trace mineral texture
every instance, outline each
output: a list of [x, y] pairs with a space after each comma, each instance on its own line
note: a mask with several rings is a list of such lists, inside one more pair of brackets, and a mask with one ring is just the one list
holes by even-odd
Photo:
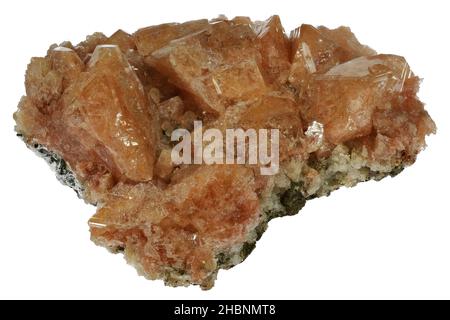
[[[130, 34], [120, 30], [109, 37], [97, 32], [76, 46], [68, 42], [51, 46], [45, 57], [32, 58], [25, 76], [26, 95], [22, 98], [14, 115], [17, 133], [28, 146], [50, 162], [63, 182], [74, 188], [85, 201], [97, 206], [97, 212], [89, 221], [92, 241], [114, 252], [122, 252], [128, 262], [148, 279], [161, 279], [171, 286], [199, 285], [206, 290], [212, 287], [219, 269], [231, 268], [244, 260], [251, 252], [272, 218], [296, 214], [309, 199], [326, 195], [342, 186], [354, 186], [359, 182], [396, 175], [405, 167], [414, 163], [418, 154], [425, 146], [425, 136], [435, 132], [435, 125], [417, 96], [420, 80], [412, 71], [403, 57], [378, 53], [359, 42], [348, 27], [333, 29], [304, 25], [286, 34], [277, 15], [266, 20], [254, 22], [245, 17], [172, 23], [147, 27]], [[175, 129], [183, 128], [194, 135], [194, 121], [202, 121], [204, 128], [275, 129], [279, 130], [279, 171], [274, 175], [263, 175], [254, 164], [177, 164], [172, 160], [171, 151], [176, 143], [170, 138]]]

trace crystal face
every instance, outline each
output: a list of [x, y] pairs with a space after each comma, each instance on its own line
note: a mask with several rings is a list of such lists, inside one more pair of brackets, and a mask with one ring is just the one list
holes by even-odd
[[[92, 240], [114, 252], [121, 252], [139, 273], [150, 279], [161, 279], [171, 286], [199, 285], [205, 289], [212, 288], [219, 269], [228, 269], [242, 262], [251, 252], [272, 218], [298, 213], [308, 199], [326, 195], [343, 186], [351, 187], [360, 182], [395, 175], [414, 162], [419, 152], [424, 149], [426, 136], [435, 132], [435, 125], [417, 96], [420, 82], [403, 57], [378, 53], [359, 42], [348, 27], [330, 29], [304, 24], [287, 35], [278, 16], [255, 22], [245, 17], [220, 18], [144, 27], [132, 34], [119, 30], [109, 37], [96, 32], [77, 45], [67, 42], [51, 46], [46, 56], [32, 58], [25, 76], [26, 94], [20, 101], [15, 115], [16, 130], [28, 146], [50, 162], [63, 182], [74, 188], [84, 200], [97, 206], [97, 211], [89, 222]], [[170, 135], [181, 127], [194, 137], [196, 121], [202, 121], [204, 129], [212, 128], [223, 133], [230, 128], [279, 130], [279, 172], [275, 175], [264, 175], [254, 164], [175, 164], [171, 156], [175, 144]]]

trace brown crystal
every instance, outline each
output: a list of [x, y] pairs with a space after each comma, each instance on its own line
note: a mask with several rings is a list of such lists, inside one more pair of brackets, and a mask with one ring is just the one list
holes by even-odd
[[373, 50], [359, 43], [349, 28], [343, 27], [333, 30], [323, 27], [316, 28], [310, 25], [305, 24], [291, 32], [291, 54], [292, 66], [289, 81], [297, 85], [304, 85], [304, 81], [312, 74], [318, 74], [326, 72], [331, 68], [337, 65], [361, 56], [370, 56], [376, 54]]
[[[297, 213], [308, 199], [328, 194], [342, 186], [354, 186], [359, 182], [394, 175], [415, 161], [417, 155], [425, 146], [425, 137], [435, 131], [435, 125], [417, 97], [420, 82], [403, 57], [379, 54], [359, 42], [349, 28], [341, 27], [333, 30], [305, 24], [286, 35], [278, 15], [256, 23], [244, 16], [230, 20], [222, 16], [217, 19], [165, 24], [141, 29], [132, 34], [119, 30], [109, 37], [96, 32], [75, 47], [69, 42], [51, 46], [45, 57], [32, 58], [26, 73], [26, 95], [21, 99], [15, 116], [16, 130], [28, 145], [56, 166], [61, 179], [76, 189], [86, 201], [97, 205], [98, 210], [89, 223], [93, 241], [115, 252], [124, 252], [126, 259], [149, 279], [162, 279], [170, 285], [196, 284], [208, 289], [212, 286], [219, 269], [231, 268], [246, 258], [272, 218]], [[176, 165], [171, 159], [171, 132], [180, 127], [193, 134], [195, 120], [201, 120], [205, 128], [279, 129], [280, 171], [274, 176], [263, 176], [255, 165]]]
[[254, 190], [254, 179], [251, 171], [241, 167], [234, 167], [225, 171], [221, 167], [205, 166], [197, 169], [185, 179], [162, 190], [151, 184], [125, 185], [119, 184], [112, 190], [105, 203], [90, 221], [92, 236], [95, 242], [113, 249], [125, 248], [125, 255], [137, 265], [139, 270], [152, 279], [158, 278], [167, 271], [181, 272], [187, 276], [172, 274], [173, 279], [165, 279], [180, 284], [194, 283], [208, 287], [214, 282], [217, 266], [216, 255], [221, 252], [227, 252], [246, 241], [248, 233], [257, 226], [260, 214], [258, 198]]

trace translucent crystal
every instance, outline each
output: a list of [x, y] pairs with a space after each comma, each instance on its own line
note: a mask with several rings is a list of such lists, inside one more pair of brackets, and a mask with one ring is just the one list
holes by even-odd
[[[101, 33], [94, 33], [77, 45], [66, 42], [51, 46], [46, 56], [32, 58], [25, 76], [26, 96], [22, 97], [15, 115], [16, 130], [28, 146], [50, 162], [64, 182], [73, 187], [87, 202], [97, 205], [97, 212], [89, 221], [93, 241], [115, 252], [120, 252], [148, 279], [162, 279], [169, 285], [199, 285], [206, 289], [212, 287], [219, 269], [227, 269], [243, 261], [250, 253], [272, 218], [296, 213], [310, 199], [326, 195], [342, 186], [353, 186], [360, 182], [397, 174], [406, 166], [413, 164], [417, 155], [425, 146], [425, 137], [435, 131], [435, 125], [417, 96], [420, 82], [403, 57], [392, 55], [377, 55], [375, 51], [359, 43], [348, 27], [333, 29], [303, 25], [286, 35], [278, 15], [255, 23], [247, 17], [226, 18], [220, 15], [217, 19], [165, 24], [143, 28], [132, 34], [119, 30], [108, 37]], [[236, 165], [176, 164], [170, 155], [175, 144], [170, 135], [177, 129], [186, 129], [188, 137], [212, 128], [223, 134], [228, 129], [279, 129], [279, 172], [272, 176], [262, 175], [259, 167], [249, 163]], [[202, 121], [203, 129], [195, 129], [194, 121]]]

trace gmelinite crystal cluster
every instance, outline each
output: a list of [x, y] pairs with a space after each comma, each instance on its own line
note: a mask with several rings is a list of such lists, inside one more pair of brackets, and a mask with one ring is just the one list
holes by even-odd
[[251, 252], [273, 218], [296, 214], [309, 199], [328, 195], [340, 187], [396, 175], [415, 161], [418, 154], [425, 146], [425, 137], [435, 132], [435, 125], [417, 96], [420, 80], [412, 71], [403, 57], [379, 53], [359, 43], [348, 27], [332, 29], [304, 24], [286, 34], [277, 15], [256, 23], [245, 17], [221, 18], [166, 24], [143, 28], [132, 34], [120, 30], [109, 37], [96, 32], [77, 45], [67, 42], [51, 46], [45, 57], [33, 57], [26, 72], [26, 95], [21, 99], [15, 116], [17, 134], [34, 150], [52, 165], [61, 181], [74, 188], [80, 197], [98, 208], [89, 222], [92, 240], [115, 253], [121, 252], [139, 273], [150, 279], [161, 279], [171, 286], [198, 285], [205, 289], [213, 287], [219, 269], [228, 269], [242, 262]]

